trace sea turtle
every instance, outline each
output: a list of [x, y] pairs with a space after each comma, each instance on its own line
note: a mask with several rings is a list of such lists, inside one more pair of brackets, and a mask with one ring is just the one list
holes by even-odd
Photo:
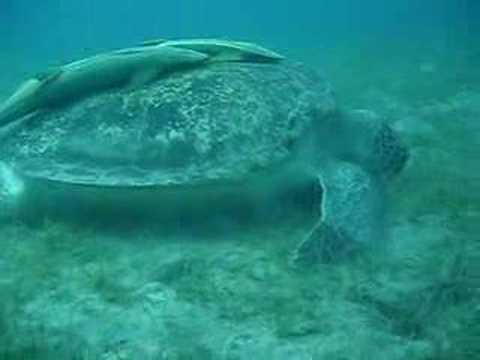
[[12, 204], [21, 209], [32, 208], [48, 198], [62, 211], [80, 202], [94, 204], [88, 210], [91, 217], [98, 217], [90, 211], [99, 211], [98, 202], [102, 199], [108, 204], [126, 204], [131, 207], [130, 198], [144, 194], [144, 199], [152, 201], [157, 212], [171, 213], [177, 206], [202, 208], [200, 222], [217, 208], [247, 199], [262, 199], [268, 208], [269, 202], [301, 188], [313, 202], [317, 220], [312, 229], [308, 229], [295, 252], [294, 260], [331, 259], [338, 251], [360, 244], [370, 244], [382, 236], [383, 187], [387, 180], [402, 169], [407, 158], [407, 150], [391, 128], [368, 110], [344, 111], [337, 108], [330, 84], [320, 75], [303, 64], [285, 60], [275, 63], [220, 62], [182, 72], [176, 72], [165, 78], [138, 88], [130, 88], [102, 93], [81, 100], [65, 108], [38, 114], [18, 122], [11, 129], [5, 128], [0, 146], [3, 204]]

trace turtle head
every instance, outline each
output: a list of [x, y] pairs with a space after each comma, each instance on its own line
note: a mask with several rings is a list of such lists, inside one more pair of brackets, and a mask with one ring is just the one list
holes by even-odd
[[407, 148], [398, 135], [390, 126], [373, 111], [363, 109], [350, 111], [342, 114], [345, 126], [343, 126], [345, 139], [342, 143], [346, 145], [342, 152], [348, 159], [361, 164], [372, 172], [378, 174], [384, 178], [390, 178], [400, 172], [404, 167], [409, 157], [409, 153]]

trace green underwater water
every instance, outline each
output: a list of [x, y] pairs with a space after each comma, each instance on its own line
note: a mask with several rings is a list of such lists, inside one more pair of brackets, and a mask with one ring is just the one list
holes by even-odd
[[352, 48], [346, 45], [321, 50], [291, 49], [290, 57], [296, 57], [325, 72], [333, 84], [342, 107], [369, 107], [384, 116], [402, 135], [412, 152], [410, 163], [389, 190], [390, 209], [389, 218], [390, 239], [382, 247], [360, 253], [345, 261], [297, 271], [288, 266], [287, 255], [304, 233], [305, 222], [286, 219], [283, 223], [241, 229], [219, 236], [214, 234], [198, 238], [145, 229], [122, 234], [106, 233], [84, 227], [47, 221], [33, 227], [22, 224], [2, 224], [0, 231], [0, 359], [366, 359], [417, 359], [462, 360], [480, 357], [479, 259], [480, 205], [479, 167], [476, 152], [480, 143], [480, 57], [473, 49], [453, 51], [442, 54], [410, 47], [392, 49], [387, 46]]

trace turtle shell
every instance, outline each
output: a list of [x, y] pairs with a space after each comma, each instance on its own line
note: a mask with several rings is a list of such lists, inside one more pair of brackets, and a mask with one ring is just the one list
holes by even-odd
[[247, 176], [289, 159], [296, 144], [301, 143], [314, 122], [320, 122], [335, 110], [335, 106], [330, 86], [322, 77], [302, 65], [286, 62], [275, 64], [235, 63], [217, 63], [171, 74], [145, 86], [102, 93], [35, 116], [3, 140], [0, 145], [1, 160], [11, 164], [19, 174], [27, 177], [64, 183], [98, 186], [158, 186], [191, 185], [216, 181], [242, 181]]

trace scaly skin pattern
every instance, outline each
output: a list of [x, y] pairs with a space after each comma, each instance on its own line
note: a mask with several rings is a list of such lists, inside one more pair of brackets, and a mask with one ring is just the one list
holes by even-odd
[[241, 180], [257, 170], [266, 169], [290, 159], [297, 148], [302, 147], [313, 127], [320, 126], [336, 108], [329, 85], [324, 79], [296, 64], [218, 63], [184, 72], [179, 72], [145, 87], [105, 93], [86, 99], [67, 108], [42, 114], [28, 123], [24, 129], [9, 137], [0, 146], [4, 157], [13, 159], [22, 172], [61, 181], [115, 186], [193, 184], [206, 181]]

